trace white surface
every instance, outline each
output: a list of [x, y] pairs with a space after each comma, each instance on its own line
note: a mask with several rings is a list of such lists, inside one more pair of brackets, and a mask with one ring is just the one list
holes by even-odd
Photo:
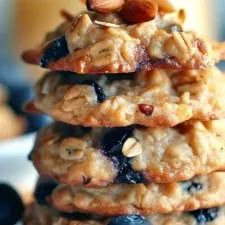
[[34, 187], [37, 178], [37, 174], [31, 162], [26, 159], [31, 150], [34, 142], [35, 134], [30, 134], [24, 136], [9, 140], [0, 142], [0, 182], [6, 182], [10, 184], [15, 188], [16, 188], [19, 193], [24, 196], [27, 193], [31, 193]]

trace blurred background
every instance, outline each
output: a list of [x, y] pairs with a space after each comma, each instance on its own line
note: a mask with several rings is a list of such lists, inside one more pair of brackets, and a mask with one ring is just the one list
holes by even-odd
[[[0, 132], [0, 137], [6, 138], [17, 135], [24, 132], [27, 133], [34, 131], [43, 125], [48, 119], [47, 117], [28, 114], [24, 114], [21, 109], [21, 106], [24, 101], [32, 97], [32, 92], [31, 88], [34, 82], [42, 75], [44, 70], [34, 66], [25, 65], [20, 58], [21, 52], [37, 45], [42, 41], [46, 32], [54, 29], [59, 24], [62, 19], [59, 12], [63, 9], [75, 14], [80, 11], [85, 9], [84, 3], [80, 0], [0, 0], [0, 89], [0, 123], [1, 127], [6, 127], [11, 123], [10, 128]], [[185, 8], [187, 12], [187, 18], [186, 27], [189, 29], [194, 29], [206, 36], [210, 38], [221, 40], [225, 38], [225, 20], [223, 11], [225, 0], [171, 0], [180, 8]], [[23, 117], [14, 118], [13, 112]], [[5, 108], [6, 102], [10, 108]], [[27, 118], [24, 122], [24, 116]]]

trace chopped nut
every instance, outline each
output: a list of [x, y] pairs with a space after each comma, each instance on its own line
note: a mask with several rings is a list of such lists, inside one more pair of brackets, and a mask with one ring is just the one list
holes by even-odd
[[141, 154], [142, 152], [142, 147], [140, 143], [134, 138], [128, 138], [124, 144], [122, 149], [122, 153], [127, 157], [134, 157]]
[[139, 104], [138, 106], [140, 111], [146, 115], [147, 116], [151, 116], [154, 110], [154, 106], [145, 104]]
[[95, 24], [107, 27], [110, 27], [119, 28], [120, 26], [116, 24], [105, 22], [100, 21], [96, 20], [94, 22]]
[[123, 19], [129, 22], [134, 23], [139, 23], [146, 22], [155, 18], [158, 12], [158, 6], [154, 1], [150, 0], [127, 0], [122, 9], [120, 13]]
[[190, 92], [184, 92], [184, 93], [181, 97], [182, 102], [186, 103], [184, 104], [189, 104], [190, 102]]
[[91, 10], [96, 11], [102, 13], [109, 13], [118, 10], [124, 5], [125, 1], [125, 0], [93, 0], [87, 0], [86, 3], [88, 9]]

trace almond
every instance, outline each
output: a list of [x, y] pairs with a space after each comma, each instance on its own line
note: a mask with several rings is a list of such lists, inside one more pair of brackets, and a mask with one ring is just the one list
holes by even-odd
[[160, 11], [171, 12], [175, 11], [175, 8], [172, 3], [168, 0], [153, 0], [158, 6], [158, 7]]
[[95, 24], [106, 27], [110, 27], [119, 28], [120, 26], [116, 24], [105, 22], [100, 21], [96, 20], [95, 19], [94, 24]]
[[157, 14], [158, 10], [158, 6], [154, 1], [150, 0], [126, 0], [126, 2], [123, 7], [120, 13], [123, 19], [131, 23], [140, 23], [148, 21], [154, 19]]
[[126, 0], [87, 0], [86, 3], [88, 10], [96, 11], [102, 13], [109, 13], [118, 10], [124, 5], [125, 1]]

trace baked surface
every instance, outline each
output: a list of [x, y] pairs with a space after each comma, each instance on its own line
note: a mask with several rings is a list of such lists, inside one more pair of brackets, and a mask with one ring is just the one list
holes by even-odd
[[182, 25], [184, 21], [184, 13], [182, 10], [172, 13], [160, 14], [154, 19], [147, 22], [130, 25], [126, 24], [117, 14], [110, 14], [104, 17], [96, 13], [94, 14], [87, 12], [72, 18], [53, 33], [47, 37], [47, 41], [54, 40], [50, 42], [46, 42], [41, 46], [35, 50], [31, 50], [24, 53], [23, 57], [26, 62], [40, 65], [56, 71], [69, 71], [82, 74], [111, 73], [124, 73], [133, 72], [142, 69], [150, 70], [154, 68], [185, 69], [196, 69], [205, 68], [213, 65], [220, 57], [221, 49], [208, 42], [193, 32], [182, 31]]
[[140, 72], [134, 75], [132, 80], [132, 74], [124, 76], [125, 80], [113, 80], [107, 79], [103, 76], [99, 79], [95, 76], [91, 76], [87, 79], [74, 74], [53, 72], [46, 75], [36, 86], [36, 96], [34, 103], [36, 108], [48, 114], [57, 120], [75, 125], [112, 127], [119, 126], [128, 126], [134, 124], [138, 124], [151, 127], [161, 126], [167, 126], [171, 127], [190, 119], [205, 120], [224, 118], [225, 114], [225, 91], [224, 87], [225, 83], [225, 75], [214, 67], [206, 70], [190, 70], [176, 73], [160, 70], [155, 70], [151, 72]]
[[160, 127], [154, 128], [139, 127], [111, 128], [88, 128], [78, 127], [56, 122], [42, 129], [39, 133], [32, 154], [32, 160], [41, 175], [52, 177], [60, 182], [71, 185], [104, 186], [110, 183], [147, 183], [151, 182], [166, 183], [190, 179], [196, 175], [209, 173], [213, 171], [225, 169], [225, 120], [215, 120], [206, 122], [190, 121], [173, 128]]
[[225, 181], [224, 177], [225, 173], [221, 172], [218, 172], [205, 176], [196, 177], [188, 181], [175, 183], [163, 184], [157, 184], [153, 183], [149, 184], [117, 184], [106, 187], [99, 188], [76, 187], [63, 185], [59, 185], [51, 194], [51, 202], [57, 209], [70, 212], [77, 211], [96, 214], [107, 215], [139, 214], [148, 215], [154, 213], [169, 213], [179, 211], [195, 210], [201, 208], [209, 208], [225, 204], [225, 192], [224, 194]]
[[[192, 212], [180, 212], [164, 215], [154, 215], [147, 217], [151, 225], [195, 225], [199, 224], [216, 225], [221, 225], [225, 223], [225, 210], [223, 206], [218, 208], [210, 209], [200, 210]], [[26, 208], [26, 212], [24, 220], [24, 225], [107, 225], [111, 219], [101, 220], [83, 220], [69, 219], [64, 217], [60, 217], [57, 213], [52, 210], [48, 208], [43, 206], [39, 206], [34, 203], [34, 204]], [[199, 218], [203, 218], [201, 222]], [[213, 212], [211, 214], [208, 212]]]

